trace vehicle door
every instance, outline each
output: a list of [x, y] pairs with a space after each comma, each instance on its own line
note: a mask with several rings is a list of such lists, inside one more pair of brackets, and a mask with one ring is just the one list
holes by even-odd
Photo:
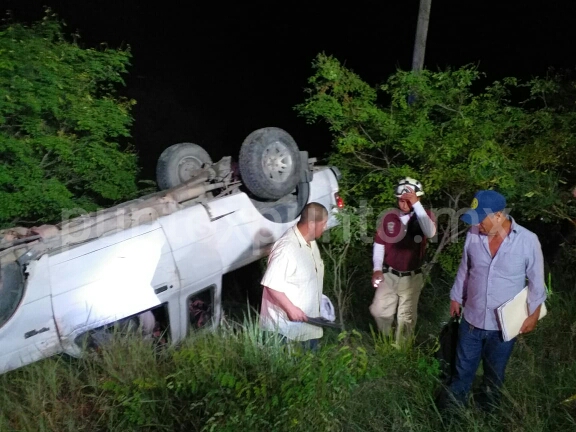
[[[179, 285], [179, 280], [170, 247], [160, 225], [156, 223], [139, 226], [100, 238], [86, 244], [50, 257], [50, 278], [52, 290], [54, 314], [65, 350], [77, 350], [75, 339], [86, 332], [156, 307], [168, 301], [170, 321], [175, 323], [174, 327], [179, 328], [179, 315], [176, 311]], [[179, 334], [175, 334], [172, 339], [177, 339]]]
[[[196, 307], [196, 318], [207, 306], [209, 309], [210, 321], [214, 326], [218, 325], [221, 315], [221, 291], [222, 263], [219, 249], [215, 239], [218, 233], [214, 231], [213, 223], [202, 205], [195, 205], [161, 219], [160, 222], [170, 245], [180, 280], [181, 287], [179, 304], [180, 310], [180, 332], [183, 336], [188, 333], [189, 326], [198, 324], [198, 319], [192, 324], [190, 307]], [[200, 299], [191, 297], [191, 295], [204, 291]], [[230, 244], [226, 246], [233, 249], [234, 245]], [[202, 300], [202, 306], [196, 300]], [[206, 322], [203, 318], [199, 322]]]
[[48, 271], [48, 256], [43, 256], [38, 260], [34, 260], [25, 266], [15, 262], [2, 264], [1, 273], [0, 306], [0, 374], [58, 353], [62, 351], [52, 311]]

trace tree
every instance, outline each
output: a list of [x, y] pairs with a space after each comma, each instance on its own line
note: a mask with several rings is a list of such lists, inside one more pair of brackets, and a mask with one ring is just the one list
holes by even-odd
[[[368, 202], [370, 208], [381, 209], [395, 205], [391, 190], [398, 179], [407, 175], [419, 178], [425, 186], [427, 199], [436, 210], [439, 217], [439, 234], [430, 264], [440, 261], [447, 271], [455, 271], [454, 259], [446, 259], [457, 256], [459, 234], [466, 230], [458, 227], [458, 216], [469, 205], [475, 190], [496, 188], [506, 196], [511, 207], [525, 219], [542, 218], [547, 221], [576, 220], [574, 199], [570, 193], [570, 179], [574, 180], [576, 153], [576, 117], [572, 106], [546, 103], [560, 93], [561, 86], [552, 79], [535, 79], [524, 84], [512, 77], [494, 82], [478, 92], [483, 76], [475, 67], [467, 66], [458, 69], [435, 72], [424, 70], [417, 74], [398, 70], [383, 85], [372, 87], [334, 58], [321, 54], [316, 58], [307, 100], [295, 108], [310, 122], [325, 121], [334, 136], [334, 150], [329, 161], [340, 168], [343, 174], [341, 189], [348, 203]], [[522, 98], [522, 103], [512, 103], [517, 98]]]
[[43, 20], [30, 26], [16, 23], [5, 25], [0, 31], [0, 151], [0, 224], [51, 222], [58, 220], [63, 209], [79, 208], [92, 212], [99, 206], [134, 196], [136, 192], [137, 159], [132, 149], [125, 144], [132, 121], [129, 108], [136, 102], [118, 97], [115, 91], [116, 85], [123, 85], [122, 76], [129, 64], [130, 54], [128, 50], [82, 48], [76, 41], [77, 34], [71, 42], [63, 35], [63, 24], [48, 10]]
[[359, 286], [366, 285], [367, 281], [362, 275], [368, 276], [371, 269], [371, 263], [359, 247], [363, 239], [363, 233], [365, 225], [365, 215], [357, 209], [345, 207], [339, 211], [336, 216], [339, 222], [337, 226], [324, 233], [319, 244], [323, 259], [326, 264], [324, 278], [324, 293], [334, 301], [339, 323], [343, 325], [351, 314], [351, 307], [360, 290]]

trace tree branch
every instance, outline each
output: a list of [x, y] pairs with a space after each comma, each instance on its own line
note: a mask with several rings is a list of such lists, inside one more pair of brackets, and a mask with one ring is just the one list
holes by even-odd
[[356, 184], [356, 185], [348, 189], [349, 192], [355, 190], [356, 187], [362, 184], [362, 181], [367, 177], [377, 171], [378, 170], [373, 170], [371, 171], [360, 179]]
[[376, 170], [385, 171], [387, 171], [387, 168], [381, 167], [377, 165], [376, 165], [369, 161], [364, 159], [360, 156], [359, 152], [353, 151], [352, 154], [360, 161], [364, 164], [373, 168]]
[[458, 203], [462, 192], [460, 192], [456, 195], [455, 199], [449, 192], [445, 191], [444, 192], [451, 200], [454, 204], [454, 208], [457, 209]]
[[391, 163], [389, 158], [387, 154], [380, 148], [378, 148], [378, 149], [382, 155], [382, 160], [384, 160], [386, 162], [387, 166], [387, 168], [390, 168]]
[[576, 226], [576, 219], [574, 219], [568, 214], [567, 213], [560, 210], [555, 206], [551, 207], [556, 211], [553, 212], [549, 210], [545, 209], [541, 210], [545, 213], [558, 218], [569, 221], [571, 223], [575, 226]]
[[465, 118], [465, 117], [461, 111], [459, 110], [454, 109], [442, 104], [438, 104], [436, 105], [444, 109], [449, 111], [454, 112], [459, 115], [463, 118]]
[[390, 166], [390, 161], [387, 155], [381, 150], [379, 145], [378, 144], [365, 129], [360, 123], [359, 126], [362, 131], [374, 146], [381, 152], [383, 157], [381, 160], [383, 160], [386, 162], [388, 169]]

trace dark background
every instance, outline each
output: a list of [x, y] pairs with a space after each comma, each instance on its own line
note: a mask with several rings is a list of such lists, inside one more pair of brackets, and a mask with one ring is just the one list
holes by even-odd
[[[303, 101], [307, 78], [312, 74], [311, 64], [316, 54], [323, 51], [336, 57], [373, 85], [382, 81], [397, 68], [410, 69], [419, 0], [357, 0], [345, 2], [269, 2], [176, 1], [148, 2], [136, 0], [0, 0], [0, 11], [11, 10], [15, 20], [28, 22], [41, 19], [47, 4], [66, 22], [69, 32], [80, 30], [82, 45], [95, 46], [105, 41], [111, 48], [129, 44], [133, 54], [132, 65], [124, 93], [135, 98], [133, 140], [140, 155], [143, 178], [153, 178], [156, 160], [163, 148], [178, 142], [189, 141], [203, 145], [215, 160], [227, 154], [236, 156], [243, 140], [252, 130], [267, 126], [282, 127], [293, 135], [301, 148], [309, 151], [312, 156], [322, 157], [330, 148], [330, 136], [325, 125], [309, 126], [297, 115], [292, 106]], [[526, 78], [545, 74], [549, 66], [561, 68], [574, 66], [576, 1], [535, 1], [485, 0], [481, 2], [454, 0], [433, 0], [432, 5], [425, 66], [431, 69], [475, 63], [494, 80], [508, 75]]]

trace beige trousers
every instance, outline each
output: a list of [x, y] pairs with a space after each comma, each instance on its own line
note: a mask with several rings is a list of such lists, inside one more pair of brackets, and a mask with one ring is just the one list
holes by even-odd
[[423, 273], [417, 275], [400, 277], [387, 272], [376, 290], [374, 298], [370, 307], [370, 311], [376, 322], [378, 328], [385, 336], [390, 336], [395, 315], [397, 314], [397, 324], [395, 336], [396, 343], [400, 343], [413, 334], [417, 318], [417, 307], [420, 294], [424, 284]]

